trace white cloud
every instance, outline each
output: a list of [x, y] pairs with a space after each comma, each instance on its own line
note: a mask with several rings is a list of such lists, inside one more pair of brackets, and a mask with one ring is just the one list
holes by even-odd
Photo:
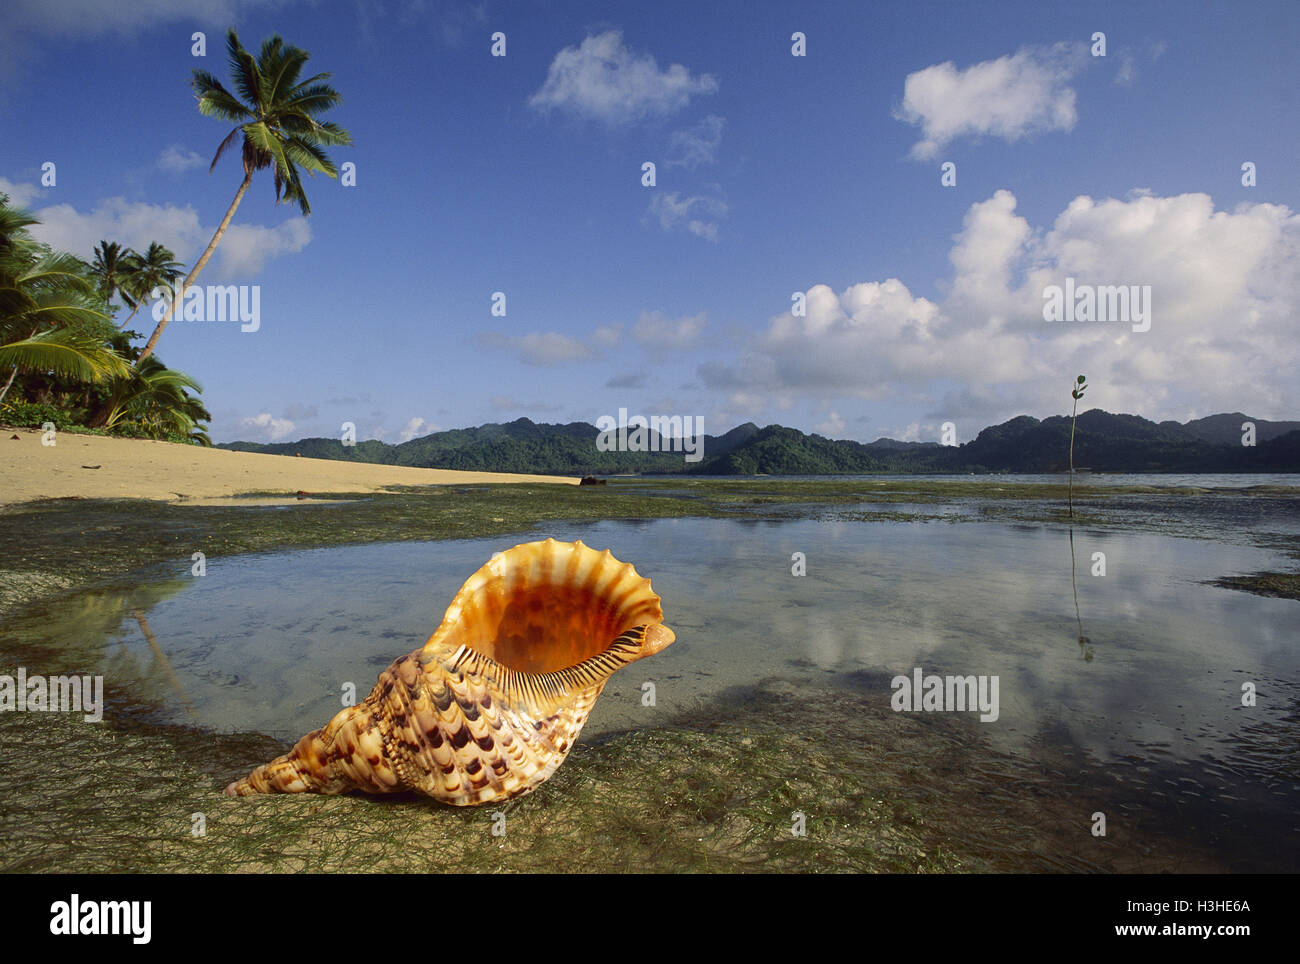
[[1119, 86], [1131, 86], [1136, 77], [1136, 60], [1133, 54], [1127, 51], [1120, 51], [1119, 56], [1119, 66], [1116, 73], [1115, 84]]
[[896, 118], [921, 127], [923, 138], [912, 147], [912, 157], [923, 160], [933, 159], [950, 141], [963, 136], [993, 135], [1012, 142], [1037, 131], [1071, 130], [1076, 122], [1076, 91], [1067, 83], [1087, 63], [1086, 45], [1060, 43], [1049, 48], [1027, 47], [1008, 55], [960, 69], [951, 61], [915, 71], [905, 79], [902, 108], [894, 112]]
[[716, 115], [708, 115], [692, 127], [675, 131], [669, 137], [665, 167], [681, 166], [691, 170], [701, 164], [714, 163], [721, 140], [725, 119]]
[[12, 181], [0, 176], [0, 193], [7, 194], [10, 199], [10, 206], [28, 208], [40, 198], [42, 190], [38, 185]]
[[34, 213], [43, 223], [33, 227], [32, 234], [56, 248], [89, 260], [95, 247], [101, 239], [115, 241], [138, 250], [145, 250], [151, 241], [157, 241], [174, 251], [179, 260], [188, 261], [190, 255], [196, 254], [207, 241], [197, 213], [191, 206], [180, 207], [128, 201], [121, 197], [101, 199], [91, 211], [82, 212], [66, 202], [37, 209]]
[[846, 427], [846, 422], [837, 412], [832, 410], [823, 421], [814, 425], [814, 432], [832, 439], [842, 438]]
[[611, 30], [597, 35], [588, 35], [579, 47], [564, 47], [554, 58], [543, 86], [530, 97], [530, 105], [541, 110], [557, 108], [612, 124], [624, 123], [650, 116], [671, 114], [686, 106], [693, 96], [712, 93], [718, 89], [718, 80], [707, 74], [694, 75], [684, 66], [676, 63], [661, 71], [654, 57], [648, 54], [634, 55], [624, 44], [621, 31]]
[[167, 173], [180, 174], [188, 170], [201, 167], [206, 163], [203, 157], [197, 153], [181, 145], [173, 144], [165, 148], [160, 154], [156, 162], [156, 166]]
[[220, 272], [224, 277], [245, 277], [259, 273], [265, 260], [284, 254], [300, 252], [312, 239], [312, 231], [307, 219], [298, 215], [274, 227], [231, 223], [216, 250], [221, 263]]
[[255, 416], [241, 419], [239, 425], [250, 433], [249, 441], [277, 442], [287, 437], [294, 431], [295, 423], [288, 419], [277, 419], [265, 411]]
[[622, 325], [615, 324], [597, 327], [592, 333], [592, 341], [599, 349], [606, 349], [614, 347], [621, 338]]
[[728, 210], [727, 204], [718, 198], [700, 195], [683, 197], [677, 192], [656, 193], [650, 203], [648, 213], [657, 220], [666, 232], [682, 227], [697, 236], [713, 242], [718, 240], [718, 222], [712, 219], [724, 217]]
[[702, 313], [670, 320], [658, 312], [641, 313], [631, 333], [634, 339], [659, 354], [687, 351], [695, 347], [707, 322], [707, 313]]
[[439, 426], [420, 417], [411, 417], [399, 432], [399, 442], [406, 442], [418, 437], [421, 437], [441, 431]]
[[875, 437], [892, 439], [896, 441], [907, 442], [937, 442], [941, 440], [940, 426], [936, 424], [922, 424], [918, 422], [912, 422], [903, 428], [895, 429], [884, 429]]
[[[1160, 198], [1139, 192], [1121, 200], [1077, 197], [1047, 226], [1035, 229], [1015, 211], [1016, 198], [1003, 190], [971, 206], [950, 253], [953, 272], [941, 302], [914, 295], [900, 279], [853, 284], [838, 293], [825, 284], [808, 289], [806, 317], [777, 314], [731, 365], [702, 364], [700, 377], [717, 390], [769, 400], [910, 397], [934, 409], [926, 417], [980, 425], [1026, 412], [1038, 415], [1069, 409], [1068, 381], [1080, 371], [1090, 378], [1089, 402], [1110, 411], [1135, 412], [1155, 419], [1237, 410], [1275, 418], [1293, 414], [1292, 387], [1300, 359], [1300, 340], [1294, 336], [1295, 311], [1300, 302], [1300, 216], [1281, 205], [1248, 203], [1220, 212], [1204, 193]], [[1044, 287], [1063, 284], [1067, 276], [1090, 285], [1151, 285], [1151, 330], [1136, 333], [1128, 322], [1044, 322]]]
[[[134, 0], [128, 3], [105, 3], [100, 0], [10, 0], [5, 18], [13, 25], [50, 33], [94, 36], [112, 32], [125, 33], [172, 22], [197, 20], [205, 24], [236, 22], [240, 13], [256, 8], [279, 5], [284, 0]], [[178, 36], [178, 43], [189, 45], [189, 33]]]
[[[39, 239], [88, 260], [100, 240], [107, 239], [143, 251], [155, 240], [171, 249], [182, 263], [191, 264], [211, 239], [216, 227], [202, 225], [194, 208], [126, 201], [122, 196], [100, 200], [91, 211], [81, 212], [69, 204], [57, 204], [33, 210], [42, 223], [32, 228], [32, 234]], [[302, 250], [311, 239], [311, 228], [304, 217], [296, 216], [274, 227], [234, 223], [228, 229], [216, 251], [216, 265], [210, 267], [213, 277], [225, 279], [258, 274], [266, 259]]]
[[514, 354], [526, 364], [546, 367], [595, 358], [597, 353], [578, 339], [556, 332], [532, 333], [519, 336], [506, 335], [495, 332], [485, 332], [479, 336], [479, 343], [485, 347], [499, 349]]

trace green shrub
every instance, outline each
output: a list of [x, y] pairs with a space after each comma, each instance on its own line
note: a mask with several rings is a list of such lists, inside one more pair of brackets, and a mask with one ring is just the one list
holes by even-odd
[[45, 422], [52, 422], [58, 430], [66, 430], [73, 424], [69, 413], [51, 404], [43, 403], [21, 402], [0, 406], [0, 422], [18, 427], [41, 428]]

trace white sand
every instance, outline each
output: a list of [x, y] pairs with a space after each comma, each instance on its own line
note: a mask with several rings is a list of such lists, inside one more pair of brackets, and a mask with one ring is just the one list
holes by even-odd
[[289, 498], [260, 502], [293, 501], [299, 491], [313, 494], [379, 492], [390, 486], [520, 482], [577, 484], [577, 477], [565, 477], [427, 469], [231, 451], [174, 443], [58, 433], [52, 446], [42, 445], [42, 434], [39, 430], [5, 429], [0, 434], [0, 505], [52, 498], [136, 498], [207, 505], [247, 493], [285, 493]]

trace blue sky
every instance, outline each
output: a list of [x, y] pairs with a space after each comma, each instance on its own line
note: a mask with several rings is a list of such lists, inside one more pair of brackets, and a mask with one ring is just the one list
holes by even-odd
[[[310, 52], [309, 72], [328, 71], [344, 102], [328, 116], [353, 134], [331, 157], [356, 164], [357, 186], [309, 178], [310, 218], [274, 201], [269, 172], [259, 172], [200, 283], [261, 285], [261, 327], [175, 321], [159, 341], [159, 356], [202, 381], [216, 441], [337, 436], [342, 422], [389, 441], [495, 420], [590, 421], [614, 413], [698, 415], [711, 434], [745, 421], [786, 424], [836, 437], [938, 439], [941, 422], [955, 422], [959, 441], [1008, 416], [1067, 412], [1072, 375], [1088, 373], [1090, 406], [1178, 420], [1238, 409], [1263, 418], [1294, 418], [1300, 254], [1296, 49], [1300, 49], [1300, 9], [1294, 3], [882, 4], [338, 3], [154, 0], [133, 4], [16, 0], [0, 48], [0, 188], [44, 219], [38, 235], [87, 259], [101, 237], [142, 248], [158, 239], [192, 264], [230, 203], [241, 176], [235, 153], [207, 172], [227, 125], [198, 114], [188, 80], [196, 66], [228, 81], [223, 36], [232, 24], [253, 51], [271, 32]], [[1071, 276], [1082, 285], [1150, 285], [1150, 330], [1123, 322], [1044, 322], [1043, 290]], [[194, 30], [207, 33], [207, 57], [190, 55]], [[493, 32], [506, 34], [506, 56], [491, 56]], [[655, 162], [656, 186], [642, 186], [643, 162]], [[956, 165], [956, 186], [940, 184], [943, 163]], [[42, 163], [53, 161], [56, 185], [41, 186]], [[792, 293], [806, 292], [806, 313], [792, 315]], [[806, 56], [791, 55], [794, 32], [806, 35]], [[496, 291], [506, 294], [506, 317], [490, 312]], [[1091, 53], [1094, 32], [1105, 32], [1106, 56]], [[153, 322], [142, 311], [132, 326], [148, 337]], [[1255, 164], [1256, 186], [1242, 185], [1244, 162]]]

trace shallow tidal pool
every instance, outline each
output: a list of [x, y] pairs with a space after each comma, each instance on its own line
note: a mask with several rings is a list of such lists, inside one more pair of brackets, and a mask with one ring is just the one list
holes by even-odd
[[[944, 719], [963, 745], [997, 755], [999, 780], [1013, 782], [1020, 763], [1042, 783], [1070, 784], [1067, 808], [1077, 808], [1078, 848], [1085, 853], [1100, 811], [1112, 825], [1139, 824], [1195, 849], [1212, 869], [1295, 870], [1300, 864], [1300, 664], [1295, 601], [1254, 596], [1205, 584], [1225, 574], [1277, 567], [1278, 555], [1264, 549], [1154, 534], [1080, 529], [1028, 524], [922, 522], [748, 521], [692, 518], [557, 526], [515, 539], [388, 543], [206, 559], [202, 577], [183, 567], [150, 572], [137, 586], [68, 596], [8, 627], [21, 644], [52, 655], [50, 672], [102, 673], [113, 697], [109, 713], [221, 734], [257, 732], [287, 743], [328, 721], [350, 687], [363, 699], [384, 666], [423, 644], [462, 582], [494, 552], [533, 538], [579, 539], [626, 562], [651, 579], [678, 640], [667, 651], [616, 673], [589, 719], [581, 743], [592, 747], [621, 733], [770, 717], [787, 727], [816, 726], [830, 753], [872, 714], [872, 744], [890, 744], [891, 714], [897, 676], [975, 676], [997, 702], [982, 709], [900, 712], [897, 717]], [[1035, 820], [1033, 806], [1009, 814], [1005, 799], [964, 799], [974, 825]], [[815, 797], [790, 806], [816, 813]]]

